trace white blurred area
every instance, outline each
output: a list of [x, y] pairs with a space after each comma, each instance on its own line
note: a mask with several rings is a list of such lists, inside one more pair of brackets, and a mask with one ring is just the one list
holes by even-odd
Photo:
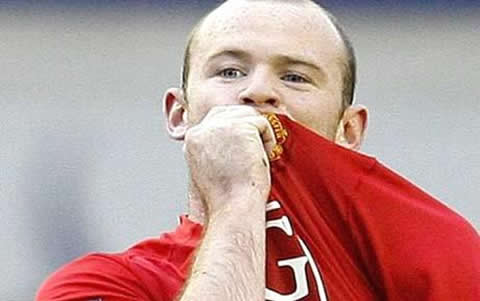
[[[171, 142], [165, 134], [161, 106], [162, 94], [167, 87], [178, 84], [186, 35], [198, 17], [198, 12], [141, 8], [89, 10], [59, 8], [26, 10], [3, 7], [0, 11], [0, 230], [2, 241], [0, 260], [4, 277], [0, 279], [1, 300], [32, 300], [35, 291], [45, 277], [65, 262], [91, 251], [119, 251], [148, 236], [156, 236], [176, 225], [176, 217], [184, 212], [186, 172], [180, 143]], [[364, 151], [375, 156], [462, 214], [479, 229], [480, 223], [480, 84], [480, 38], [478, 34], [480, 11], [439, 12], [354, 10], [339, 12], [340, 23], [345, 24], [356, 48], [359, 64], [358, 101], [370, 107], [369, 133]]]

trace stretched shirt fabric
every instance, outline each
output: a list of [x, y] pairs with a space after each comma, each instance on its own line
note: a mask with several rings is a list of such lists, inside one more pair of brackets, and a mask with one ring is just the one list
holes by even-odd
[[[272, 190], [267, 205], [267, 276], [266, 301], [315, 300], [480, 300], [480, 238], [477, 232], [460, 216], [372, 158], [346, 149], [327, 140], [283, 116], [269, 115], [268, 119], [274, 128], [279, 144], [272, 154]], [[202, 227], [182, 216], [180, 225], [174, 232], [141, 242], [124, 252], [116, 254], [91, 254], [71, 262], [54, 273], [42, 286], [37, 295], [37, 300], [78, 301], [174, 300], [186, 279], [195, 249], [201, 241]], [[208, 300], [200, 295], [198, 300]]]

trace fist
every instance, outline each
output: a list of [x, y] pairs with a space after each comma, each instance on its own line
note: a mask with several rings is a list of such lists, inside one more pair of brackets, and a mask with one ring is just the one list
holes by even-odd
[[192, 184], [203, 201], [208, 216], [227, 207], [233, 206], [247, 208], [252, 206], [251, 202], [266, 201], [271, 189], [270, 168], [267, 154], [275, 147], [275, 137], [269, 122], [257, 111], [253, 107], [242, 105], [214, 106], [200, 123], [190, 128], [185, 135], [184, 151], [190, 174]]

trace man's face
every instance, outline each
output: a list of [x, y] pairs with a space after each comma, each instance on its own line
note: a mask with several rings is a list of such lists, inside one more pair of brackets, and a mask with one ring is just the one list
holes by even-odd
[[221, 105], [244, 104], [255, 106], [261, 112], [274, 112], [288, 115], [321, 135], [333, 140], [342, 111], [342, 77], [343, 45], [338, 34], [331, 23], [321, 10], [311, 4], [265, 1], [251, 1], [239, 0], [228, 2], [215, 11], [204, 21], [197, 34], [191, 53], [191, 69], [186, 93], [188, 100], [187, 114], [190, 126], [198, 123], [213, 106]]

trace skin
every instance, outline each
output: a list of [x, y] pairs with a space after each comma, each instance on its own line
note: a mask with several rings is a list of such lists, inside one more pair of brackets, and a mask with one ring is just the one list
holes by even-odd
[[265, 205], [271, 188], [269, 166], [266, 154], [276, 142], [268, 123], [259, 113], [266, 112], [285, 114], [319, 134], [347, 148], [358, 150], [363, 140], [367, 121], [367, 109], [360, 106], [352, 106], [344, 109], [342, 105], [342, 74], [341, 63], [344, 58], [344, 46], [338, 34], [322, 10], [310, 2], [230, 0], [208, 15], [197, 34], [192, 50], [192, 64], [186, 92], [178, 88], [170, 88], [164, 96], [164, 109], [167, 120], [167, 129], [172, 139], [184, 140], [184, 151], [190, 174], [189, 189], [189, 218], [205, 225], [204, 237], [200, 246], [189, 278], [180, 299], [195, 300], [200, 296], [209, 296], [209, 300], [264, 300], [265, 280]]

